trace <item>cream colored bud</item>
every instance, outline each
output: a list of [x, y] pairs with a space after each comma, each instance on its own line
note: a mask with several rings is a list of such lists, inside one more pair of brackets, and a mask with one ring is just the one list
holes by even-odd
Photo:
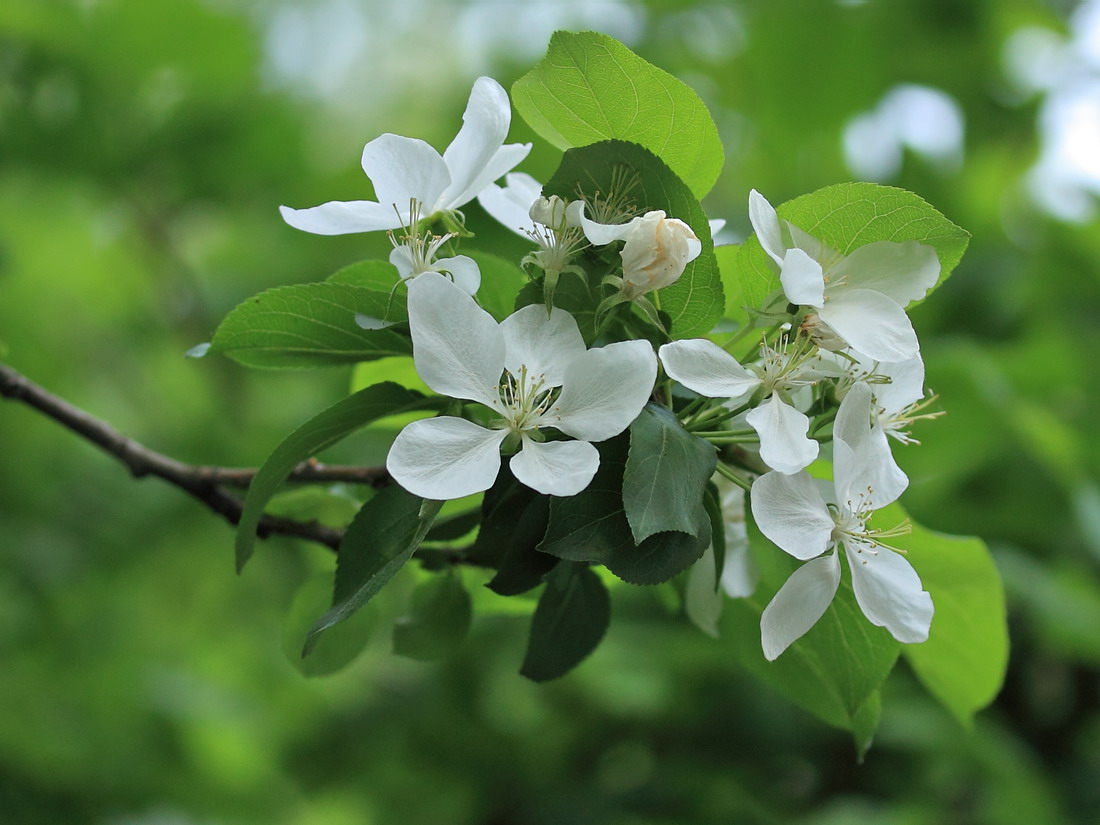
[[558, 196], [554, 195], [549, 198], [541, 197], [533, 204], [529, 211], [529, 217], [535, 222], [551, 228], [557, 228], [561, 227], [565, 219], [567, 203]]
[[634, 221], [634, 225], [621, 252], [624, 270], [622, 292], [631, 299], [651, 291], [667, 287], [679, 279], [688, 263], [696, 258], [701, 252], [701, 243], [688, 225], [681, 220], [666, 217], [665, 211], [650, 211]]

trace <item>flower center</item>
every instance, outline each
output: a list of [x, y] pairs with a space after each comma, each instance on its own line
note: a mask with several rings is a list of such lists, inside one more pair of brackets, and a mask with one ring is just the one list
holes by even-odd
[[871, 555], [878, 555], [879, 549], [884, 548], [904, 555], [906, 551], [883, 542], [882, 540], [911, 533], [912, 527], [908, 518], [893, 527], [884, 529], [868, 528], [865, 523], [873, 516], [874, 507], [872, 499], [873, 489], [869, 486], [853, 500], [848, 500], [844, 506], [828, 505], [835, 524], [831, 537], [835, 544], [844, 544], [846, 548], [854, 549], [857, 554], [867, 553]]
[[507, 425], [511, 431], [520, 434], [537, 429], [542, 418], [560, 394], [560, 388], [555, 386], [547, 386], [545, 374], [529, 372], [526, 365], [521, 365], [517, 374], [506, 370], [499, 385], [499, 396], [503, 406]]

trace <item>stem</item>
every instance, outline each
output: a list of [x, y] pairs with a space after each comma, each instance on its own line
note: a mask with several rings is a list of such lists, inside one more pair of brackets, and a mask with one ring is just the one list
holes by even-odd
[[[256, 469], [189, 465], [156, 452], [125, 436], [111, 426], [40, 387], [12, 368], [0, 364], [0, 397], [21, 402], [45, 415], [103, 450], [126, 466], [134, 477], [156, 476], [179, 488], [234, 525], [240, 522], [243, 501], [223, 487], [247, 487], [257, 473]], [[307, 482], [330, 482], [341, 481], [383, 486], [391, 481], [385, 467], [359, 467], [327, 466], [314, 461], [307, 461], [297, 466], [290, 475], [291, 480]], [[265, 514], [258, 525], [257, 534], [262, 538], [275, 534], [307, 539], [337, 550], [345, 531], [316, 523], [305, 523]]]
[[719, 461], [716, 465], [716, 470], [725, 478], [736, 484], [747, 492], [751, 491], [751, 483], [738, 475], [730, 468], [726, 466], [723, 462]]

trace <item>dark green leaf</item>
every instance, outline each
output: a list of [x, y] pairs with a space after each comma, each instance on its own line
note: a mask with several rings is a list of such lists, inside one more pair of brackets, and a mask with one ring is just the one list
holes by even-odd
[[430, 528], [443, 502], [423, 500], [394, 485], [383, 489], [365, 504], [345, 534], [338, 557], [332, 607], [312, 625], [306, 640], [303, 655], [308, 655], [324, 633], [352, 615], [370, 600], [408, 561]]
[[715, 469], [717, 457], [715, 449], [706, 441], [688, 432], [673, 412], [662, 405], [649, 403], [630, 426], [630, 450], [626, 464], [622, 491], [624, 507], [635, 541], [639, 544], [654, 533], [674, 531], [700, 536], [700, 524], [709, 535], [709, 521], [704, 511], [703, 497], [706, 486]]
[[560, 31], [553, 34], [546, 57], [512, 86], [512, 99], [517, 110], [539, 135], [562, 150], [610, 139], [628, 140], [642, 145], [660, 157], [690, 186], [699, 199], [711, 189], [722, 166], [724, 155], [717, 129], [705, 105], [694, 91], [676, 78], [642, 59], [612, 37], [592, 32], [573, 33]]
[[614, 191], [623, 174], [636, 178], [638, 184], [628, 195], [639, 211], [662, 210], [670, 217], [678, 218], [690, 226], [702, 243], [702, 253], [688, 265], [679, 280], [651, 296], [656, 306], [668, 315], [672, 338], [684, 338], [708, 334], [721, 317], [724, 309], [722, 285], [713, 251], [708, 221], [697, 199], [691, 191], [662, 160], [638, 144], [614, 140], [567, 151], [558, 169], [543, 190], [547, 196], [555, 194], [568, 199], [576, 199], [578, 190], [590, 198], [599, 192], [605, 197]]
[[591, 569], [581, 564], [561, 563], [546, 576], [546, 585], [533, 617], [528, 647], [520, 673], [533, 681], [542, 682], [558, 678], [572, 669], [591, 653], [603, 638], [610, 620], [610, 598], [605, 586]]
[[497, 569], [497, 573], [487, 586], [500, 595], [508, 596], [523, 593], [537, 586], [549, 570], [557, 563], [556, 559], [535, 549], [545, 533], [548, 518], [549, 498], [518, 482], [509, 471], [503, 470], [492, 488], [485, 492], [482, 509], [482, 521], [478, 538], [470, 550], [469, 557], [476, 563]]
[[549, 524], [538, 550], [563, 559], [601, 563], [626, 582], [637, 584], [655, 584], [669, 579], [688, 567], [701, 556], [710, 540], [709, 520], [702, 509], [702, 521], [694, 526], [697, 536], [682, 532], [655, 533], [636, 547], [623, 505], [622, 489], [628, 438], [624, 435], [597, 445], [601, 454], [601, 466], [593, 480], [585, 490], [575, 496], [551, 499]]
[[406, 321], [405, 308], [399, 295], [391, 301], [388, 293], [346, 283], [316, 283], [281, 287], [266, 291], [237, 306], [219, 326], [211, 343], [211, 350], [224, 353], [247, 366], [269, 368], [298, 368], [327, 366], [365, 361], [388, 356], [411, 354], [411, 340], [407, 333], [392, 329], [363, 329], [356, 321], [357, 315], [394, 321]]
[[467, 636], [472, 617], [472, 606], [470, 597], [457, 572], [451, 569], [420, 583], [413, 594], [410, 613], [396, 619], [393, 636], [393, 650], [395, 654], [418, 660], [432, 660], [442, 658], [453, 652]]
[[438, 398], [430, 398], [392, 383], [382, 383], [361, 390], [323, 411], [285, 438], [260, 468], [247, 493], [236, 537], [236, 566], [240, 571], [252, 554], [258, 525], [268, 502], [285, 480], [294, 466], [335, 443], [366, 424], [386, 416], [418, 410], [438, 409], [446, 401]]

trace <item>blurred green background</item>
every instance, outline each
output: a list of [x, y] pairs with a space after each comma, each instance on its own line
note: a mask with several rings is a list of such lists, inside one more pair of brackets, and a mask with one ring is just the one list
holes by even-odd
[[[1007, 582], [1013, 653], [1004, 693], [968, 733], [923, 693], [902, 664], [886, 686], [882, 728], [865, 763], [857, 766], [849, 735], [825, 726], [738, 671], [722, 650], [648, 590], [616, 588], [612, 628], [597, 654], [564, 680], [540, 687], [519, 678], [528, 610], [481, 595], [471, 638], [445, 663], [421, 664], [390, 655], [387, 625], [405, 609], [416, 570], [404, 570], [365, 621], [377, 625], [368, 650], [337, 676], [305, 678], [284, 655], [287, 615], [316, 616], [333, 563], [327, 551], [282, 539], [266, 541], [242, 577], [233, 575], [231, 528], [160, 481], [134, 482], [120, 465], [24, 406], [0, 403], [0, 823], [352, 825], [362, 823], [898, 823], [1100, 823], [1100, 437], [1100, 323], [1100, 3], [928, 0], [770, 2], [419, 0], [6, 0], [0, 7], [0, 335], [8, 364], [153, 448], [192, 463], [256, 466], [286, 432], [346, 392], [349, 371], [251, 373], [225, 359], [184, 359], [235, 304], [270, 286], [318, 280], [349, 262], [388, 252], [384, 236], [317, 237], [285, 227], [275, 208], [369, 195], [357, 158], [365, 142], [385, 130], [423, 138], [442, 149], [456, 131], [470, 84], [486, 72], [507, 86], [540, 57], [554, 28], [604, 30], [693, 86], [710, 106], [727, 148], [727, 167], [705, 204], [735, 241], [747, 233], [746, 194], [754, 186], [776, 203], [844, 179], [873, 179], [914, 190], [975, 236], [950, 282], [913, 314], [933, 387], [948, 412], [899, 455], [913, 482], [902, 502], [927, 527], [986, 538]], [[385, 439], [355, 437], [327, 455], [334, 460], [375, 464], [384, 456]], [[521, 169], [546, 180], [559, 155], [540, 143]], [[526, 251], [523, 242], [485, 223], [480, 235], [509, 254]], [[519, 121], [513, 139], [533, 139]]]

